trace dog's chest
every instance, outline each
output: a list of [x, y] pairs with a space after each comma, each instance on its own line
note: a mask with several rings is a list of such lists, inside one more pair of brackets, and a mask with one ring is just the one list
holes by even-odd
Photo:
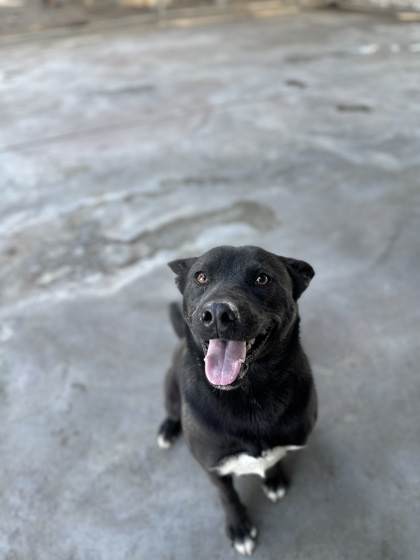
[[266, 471], [277, 463], [286, 455], [288, 451], [300, 449], [300, 446], [288, 445], [290, 446], [278, 446], [262, 452], [261, 456], [257, 457], [252, 456], [246, 453], [242, 453], [223, 459], [214, 469], [220, 476], [235, 475], [241, 475], [256, 474], [264, 478]]

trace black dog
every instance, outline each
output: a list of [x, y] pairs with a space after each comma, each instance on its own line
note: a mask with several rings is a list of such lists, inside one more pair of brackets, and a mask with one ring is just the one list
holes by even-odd
[[313, 267], [302, 261], [278, 256], [256, 247], [218, 247], [197, 258], [180, 259], [168, 264], [176, 274], [176, 283], [183, 296], [183, 312], [176, 303], [171, 306], [171, 316], [176, 332], [182, 339], [166, 378], [165, 393], [167, 417], [159, 429], [158, 444], [167, 449], [183, 427], [189, 448], [217, 488], [226, 514], [226, 531], [237, 551], [245, 555], [253, 554], [257, 533], [233, 486], [232, 475], [257, 474], [263, 478], [263, 488], [269, 499], [276, 501], [284, 496], [287, 482], [279, 462], [287, 452], [304, 446], [316, 420], [316, 394], [310, 367], [299, 340], [299, 321], [297, 301], [314, 275]]

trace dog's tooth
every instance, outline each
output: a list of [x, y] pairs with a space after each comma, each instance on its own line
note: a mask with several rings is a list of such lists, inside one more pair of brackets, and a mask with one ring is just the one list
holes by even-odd
[[253, 339], [249, 341], [252, 346], [254, 344], [256, 339], [254, 337]]

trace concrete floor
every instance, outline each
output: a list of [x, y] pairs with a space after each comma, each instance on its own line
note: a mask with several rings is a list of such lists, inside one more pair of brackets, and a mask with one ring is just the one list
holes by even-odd
[[182, 21], [165, 28], [130, 26], [51, 39], [48, 35], [1, 48], [0, 58], [2, 112], [0, 134], [0, 454], [0, 556], [6, 560], [220, 560], [237, 558], [224, 536], [222, 512], [215, 493], [181, 441], [167, 454], [155, 446], [156, 429], [163, 416], [161, 387], [176, 337], [167, 322], [167, 304], [178, 296], [166, 260], [200, 253], [217, 244], [258, 244], [276, 253], [308, 260], [318, 273], [301, 301], [303, 341], [314, 368], [320, 399], [320, 419], [307, 449], [293, 459], [294, 484], [285, 501], [275, 506], [267, 501], [256, 478], [239, 479], [238, 485], [260, 532], [256, 560], [418, 560], [420, 545], [419, 283], [420, 279], [420, 23], [402, 24], [379, 16], [316, 12], [277, 17], [208, 22]]

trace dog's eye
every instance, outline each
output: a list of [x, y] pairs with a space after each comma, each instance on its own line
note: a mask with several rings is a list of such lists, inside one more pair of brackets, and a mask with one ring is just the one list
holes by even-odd
[[271, 280], [269, 276], [263, 273], [263, 274], [258, 275], [258, 276], [255, 281], [255, 284], [258, 286], [265, 286], [269, 284]]
[[195, 277], [196, 281], [200, 284], [207, 284], [208, 282], [209, 281], [207, 275], [203, 272], [201, 271], [197, 273], [196, 272]]

